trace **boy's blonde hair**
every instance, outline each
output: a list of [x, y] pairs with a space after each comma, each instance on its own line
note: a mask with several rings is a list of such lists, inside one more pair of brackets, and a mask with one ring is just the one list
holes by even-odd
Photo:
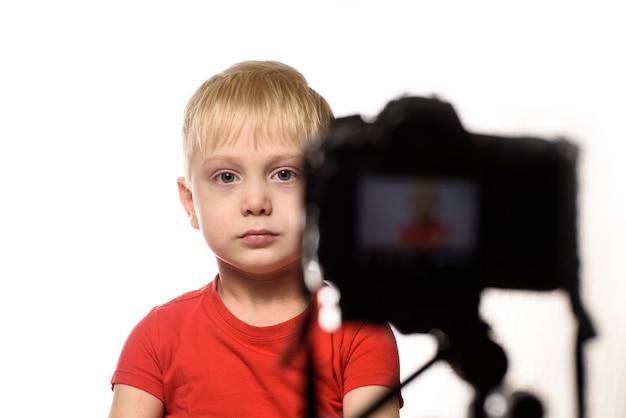
[[204, 156], [218, 145], [234, 140], [244, 125], [250, 127], [256, 141], [260, 138], [267, 138], [269, 134], [281, 135], [275, 139], [306, 145], [307, 141], [320, 137], [327, 129], [333, 118], [332, 111], [326, 100], [310, 87], [302, 74], [290, 66], [276, 61], [245, 61], [234, 65], [209, 79], [198, 88], [189, 101], [185, 109], [183, 131], [183, 144], [185, 171], [188, 180], [190, 180], [190, 167], [193, 159]]

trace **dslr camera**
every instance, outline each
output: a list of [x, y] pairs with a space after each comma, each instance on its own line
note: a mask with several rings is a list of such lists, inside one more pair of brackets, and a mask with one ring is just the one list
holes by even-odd
[[[578, 147], [564, 138], [546, 139], [526, 136], [506, 137], [467, 132], [450, 104], [437, 98], [403, 97], [389, 102], [375, 119], [366, 122], [360, 115], [337, 118], [324, 138], [306, 154], [306, 179], [304, 244], [304, 263], [316, 261], [323, 280], [331, 283], [340, 293], [339, 305], [343, 321], [354, 319], [391, 323], [403, 334], [443, 331], [449, 342], [446, 358], [460, 375], [475, 386], [481, 402], [499, 384], [507, 368], [506, 354], [489, 338], [488, 326], [478, 317], [480, 293], [487, 288], [547, 291], [561, 289], [569, 292], [574, 311], [585, 328], [579, 335], [579, 343], [593, 333], [578, 298], [579, 262], [577, 235], [577, 171]], [[582, 389], [582, 374], [579, 369], [579, 389]]]
[[315, 251], [305, 248], [305, 254], [316, 254], [324, 280], [331, 282], [340, 290], [342, 318], [392, 322], [403, 333], [427, 332], [466, 304], [466, 297], [472, 298], [486, 287], [535, 290], [572, 289], [577, 286], [579, 261], [577, 240], [576, 169], [578, 148], [565, 139], [549, 140], [531, 137], [502, 137], [466, 132], [451, 104], [435, 98], [406, 97], [389, 102], [373, 122], [366, 122], [360, 115], [338, 118], [325, 139], [307, 154], [307, 169], [305, 246], [315, 245]]

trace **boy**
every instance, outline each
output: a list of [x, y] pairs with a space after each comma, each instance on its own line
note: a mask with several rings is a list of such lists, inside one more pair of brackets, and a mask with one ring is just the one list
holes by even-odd
[[[200, 230], [217, 261], [218, 276], [206, 286], [153, 309], [132, 331], [123, 349], [112, 382], [114, 394], [109, 418], [162, 417], [303, 417], [311, 403], [307, 397], [307, 377], [314, 376], [315, 413], [318, 417], [354, 416], [399, 382], [399, 362], [395, 339], [389, 327], [364, 323], [343, 323], [339, 330], [328, 334], [316, 324], [316, 304], [304, 285], [301, 261], [301, 216], [303, 200], [303, 154], [310, 139], [321, 136], [332, 121], [332, 113], [326, 101], [309, 87], [301, 73], [279, 62], [242, 62], [207, 80], [193, 95], [185, 110], [183, 135], [186, 177], [178, 179], [179, 197], [193, 227]], [[393, 397], [374, 416], [398, 417], [400, 397]]]

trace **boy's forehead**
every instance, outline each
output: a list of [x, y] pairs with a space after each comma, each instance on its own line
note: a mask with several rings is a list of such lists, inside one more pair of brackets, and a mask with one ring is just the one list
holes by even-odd
[[211, 161], [220, 161], [225, 160], [230, 161], [247, 160], [251, 158], [254, 161], [282, 160], [286, 158], [299, 160], [304, 159], [305, 147], [302, 141], [289, 140], [276, 136], [254, 136], [240, 135], [229, 140], [222, 140], [211, 147], [207, 147], [204, 151], [203, 155], [198, 155], [190, 165], [200, 168]]
[[229, 132], [222, 132], [222, 134], [215, 135], [211, 145], [205, 148], [206, 153], [210, 154], [218, 149], [241, 148], [242, 145], [251, 150], [259, 150], [267, 147], [274, 148], [281, 148], [294, 150], [294, 152], [303, 152], [306, 146], [306, 141], [301, 138], [297, 138], [291, 133], [275, 124], [271, 124], [261, 127], [254, 127], [247, 123], [242, 125], [239, 129], [234, 129]]
[[270, 154], [299, 155], [303, 155], [305, 151], [305, 147], [295, 141], [289, 142], [274, 138], [265, 138], [261, 140], [254, 138], [238, 138], [232, 141], [223, 142], [205, 151], [205, 158], [218, 154], [248, 153], [257, 154], [265, 153]]

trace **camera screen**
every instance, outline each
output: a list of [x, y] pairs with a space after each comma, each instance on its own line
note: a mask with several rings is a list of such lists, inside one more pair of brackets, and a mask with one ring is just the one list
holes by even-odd
[[364, 176], [360, 179], [359, 186], [357, 232], [357, 241], [361, 250], [370, 251], [415, 252], [467, 254], [477, 248], [478, 212], [478, 188], [475, 182], [466, 179], [397, 177]]

